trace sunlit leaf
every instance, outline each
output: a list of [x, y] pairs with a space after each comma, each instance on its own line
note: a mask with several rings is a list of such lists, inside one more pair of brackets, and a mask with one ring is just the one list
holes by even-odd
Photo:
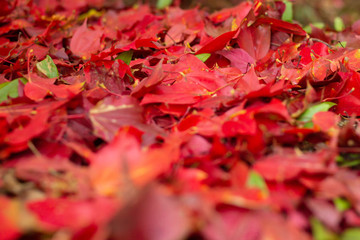
[[131, 50], [129, 51], [123, 52], [118, 55], [115, 59], [120, 59], [124, 61], [127, 65], [129, 65], [132, 59], [133, 53], [133, 51]]
[[323, 102], [318, 104], [317, 104], [310, 107], [302, 114], [300, 116], [298, 119], [300, 121], [306, 122], [311, 121], [312, 117], [318, 112], [323, 112], [327, 111], [332, 107], [336, 105], [335, 103], [331, 102]]
[[345, 25], [343, 21], [340, 17], [336, 17], [334, 20], [334, 29], [339, 32], [343, 31], [345, 29]]
[[310, 221], [312, 230], [313, 238], [315, 240], [338, 240], [338, 239], [337, 235], [332, 232], [325, 227], [318, 219], [312, 218]]
[[350, 202], [347, 199], [339, 197], [333, 200], [335, 207], [336, 205], [337, 210], [341, 211], [341, 212], [346, 210], [350, 208], [351, 206]]
[[334, 46], [338, 47], [345, 48], [347, 44], [347, 42], [345, 41], [340, 41]]
[[172, 1], [173, 0], [158, 0], [156, 5], [157, 9], [161, 9], [160, 10], [165, 8], [171, 5]]
[[311, 26], [309, 25], [306, 26], [302, 28], [309, 34], [311, 34], [312, 30]]
[[263, 193], [267, 194], [268, 193], [268, 189], [266, 184], [262, 176], [257, 172], [253, 170], [249, 172], [248, 178], [246, 184], [247, 187], [252, 188], [256, 188], [260, 189]]
[[50, 56], [48, 54], [45, 59], [42, 61], [37, 63], [36, 66], [38, 70], [49, 78], [55, 78], [59, 76], [58, 70], [54, 62]]
[[341, 240], [351, 240], [360, 239], [360, 228], [350, 228], [352, 229], [347, 229], [341, 236]]
[[326, 25], [322, 22], [316, 22], [311, 24], [313, 25], [313, 26], [317, 28], [323, 29], [325, 26]]
[[11, 98], [16, 98], [19, 96], [18, 93], [19, 80], [24, 83], [26, 83], [26, 81], [24, 78], [20, 78], [9, 82], [7, 82], [0, 84], [0, 103], [4, 101], [8, 100], [9, 96]]
[[200, 54], [194, 55], [203, 62], [204, 62], [212, 55], [209, 53], [203, 53], [201, 54]]
[[346, 158], [342, 156], [337, 156], [336, 161], [339, 166], [344, 167], [355, 167], [360, 165], [360, 155], [355, 153], [351, 153], [346, 155]]
[[105, 13], [95, 10], [97, 9], [90, 9], [88, 12], [81, 14], [78, 18], [79, 21], [82, 21], [88, 18], [95, 17], [100, 17]]
[[293, 6], [292, 2], [288, 1], [289, 0], [285, 0], [283, 1], [286, 6], [285, 10], [282, 16], [282, 19], [283, 21], [292, 22], [293, 18]]

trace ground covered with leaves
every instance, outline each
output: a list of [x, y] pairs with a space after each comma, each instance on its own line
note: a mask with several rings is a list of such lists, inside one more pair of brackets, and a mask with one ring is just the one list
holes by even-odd
[[311, 24], [304, 29], [292, 19], [290, 1], [266, 1], [244, 2], [237, 6], [209, 14], [199, 8], [184, 10], [176, 6], [167, 6], [171, 1], [158, 1], [156, 5], [136, 5], [127, 8], [119, 1], [50, 1], [8, 1], [0, 0], [0, 240], [24, 239], [129, 240], [193, 240], [198, 239], [221, 240], [351, 240], [360, 239], [360, 131], [356, 116], [360, 116], [360, 37], [360, 21], [346, 28], [338, 18], [334, 27], [318, 28]]

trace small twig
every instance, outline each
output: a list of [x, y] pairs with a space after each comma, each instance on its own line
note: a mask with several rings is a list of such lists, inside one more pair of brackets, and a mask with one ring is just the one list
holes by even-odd
[[315, 38], [311, 38], [309, 39], [315, 42], [318, 42], [322, 43], [328, 47], [328, 48], [332, 49], [335, 48], [331, 45], [320, 39]]
[[299, 66], [302, 56], [300, 54], [299, 57], [296, 67], [297, 70], [299, 67]]
[[172, 38], [170, 34], [169, 34], [164, 30], [165, 33], [173, 42], [175, 46], [177, 44], [175, 40]]
[[36, 157], [41, 157], [42, 155], [39, 151], [35, 146], [31, 140], [28, 141], [28, 146], [29, 148]]
[[0, 56], [0, 60], [1, 60], [10, 64], [14, 64], [14, 63], [7, 60], [1, 57]]
[[338, 40], [338, 42], [342, 48], [345, 48], [342, 43], [342, 42]]
[[311, 53], [313, 53], [315, 57], [319, 57], [320, 59], [321, 56], [319, 54], [315, 53], [316, 52], [312, 49], [311, 48]]
[[251, 64], [252, 63], [248, 62], [246, 67], [245, 74], [249, 71], [249, 67], [251, 67]]
[[282, 46], [281, 45], [276, 43], [271, 42], [271, 45], [278, 47]]
[[[182, 75], [181, 72], [169, 71], [162, 71], [165, 73], [179, 74]], [[154, 68], [147, 66], [144, 64], [141, 66], [146, 69], [153, 70], [154, 70]]]

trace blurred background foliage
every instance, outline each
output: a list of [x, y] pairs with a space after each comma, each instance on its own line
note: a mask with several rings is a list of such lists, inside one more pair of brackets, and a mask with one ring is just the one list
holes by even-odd
[[[335, 18], [339, 17], [342, 19], [346, 26], [351, 26], [355, 21], [360, 19], [360, 0], [262, 0], [263, 2], [270, 3], [281, 1], [291, 2], [293, 6], [293, 19], [305, 26], [311, 24], [322, 24], [326, 27], [333, 28]], [[225, 8], [230, 8], [244, 1], [251, 1], [249, 0], [6, 0], [13, 3], [23, 1], [30, 1], [43, 6], [47, 6], [51, 9], [54, 8], [54, 3], [65, 3], [64, 7], [67, 8], [68, 2], [72, 6], [79, 8], [83, 6], [102, 8], [103, 7], [116, 8], [129, 7], [135, 4], [146, 3], [159, 8], [159, 6], [166, 6], [172, 3], [180, 6], [185, 9], [196, 7], [198, 6], [203, 9], [209, 12], [213, 12]]]
[[[294, 0], [290, 0], [293, 4], [294, 10], [293, 8], [294, 19], [300, 23], [305, 26], [311, 23], [322, 23], [326, 26], [333, 27], [335, 17], [339, 17], [342, 18], [346, 26], [349, 26], [357, 20], [360, 19], [360, 0]], [[191, 8], [197, 6], [199, 6], [211, 12], [225, 8], [229, 8], [242, 2], [241, 0], [183, 0], [179, 1], [182, 8]], [[275, 0], [271, 0], [267, 2], [272, 2]], [[132, 0], [126, 0], [129, 2]]]
[[360, 18], [360, 1], [356, 0], [295, 0], [294, 3], [294, 19], [305, 25], [310, 23], [314, 23], [321, 22], [328, 26], [333, 26], [334, 20], [337, 17], [341, 17], [343, 20], [346, 26], [350, 26], [353, 23]]
[[[360, 18], [360, 0], [294, 0], [292, 1], [294, 9], [293, 8], [294, 20], [300, 22], [304, 26], [313, 23], [323, 23], [327, 26], [333, 27], [335, 17], [341, 17], [343, 20], [346, 26], [351, 26], [351, 24]], [[198, 5], [210, 11], [215, 11], [223, 8], [227, 8], [236, 5], [243, 1], [239, 0], [202, 0], [198, 1], [190, 0], [183, 0], [180, 5], [184, 8], [189, 8]]]

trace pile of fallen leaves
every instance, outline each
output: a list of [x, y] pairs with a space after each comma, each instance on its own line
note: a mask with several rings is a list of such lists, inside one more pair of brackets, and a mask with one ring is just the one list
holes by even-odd
[[334, 29], [310, 26], [305, 30], [291, 19], [288, 1], [266, 1], [244, 2], [235, 7], [210, 14], [198, 9], [183, 10], [164, 1], [158, 1], [157, 6], [141, 5], [126, 7], [119, 1], [20, 0], [16, 1], [0, 0], [0, 239], [149, 240], [241, 239], [246, 240], [360, 240], [360, 131], [356, 117], [360, 114], [360, 22], [355, 22], [352, 27], [345, 28], [338, 22]]

